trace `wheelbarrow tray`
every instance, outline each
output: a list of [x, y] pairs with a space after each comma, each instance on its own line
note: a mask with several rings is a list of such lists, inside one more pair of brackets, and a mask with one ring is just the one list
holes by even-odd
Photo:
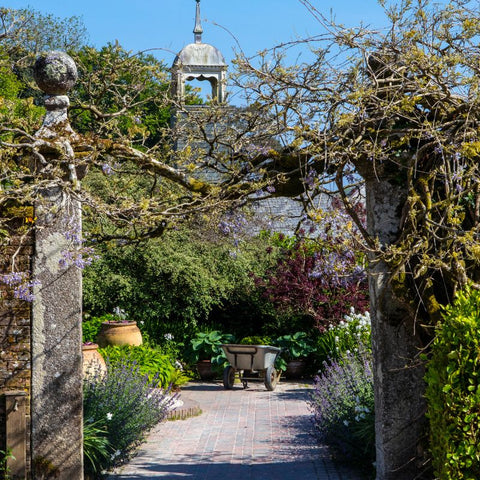
[[273, 366], [277, 357], [281, 351], [281, 349], [276, 347], [265, 345], [252, 345], [230, 344], [223, 344], [222, 346], [229, 363], [237, 370], [247, 370], [251, 371], [260, 370], [266, 370], [268, 367]]

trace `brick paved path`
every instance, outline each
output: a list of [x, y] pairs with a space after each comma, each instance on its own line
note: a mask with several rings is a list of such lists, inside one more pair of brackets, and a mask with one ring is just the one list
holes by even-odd
[[157, 426], [150, 434], [147, 443], [143, 444], [138, 454], [131, 462], [109, 477], [109, 480], [136, 479], [244, 480], [361, 480], [361, 475], [335, 465], [330, 459], [326, 447], [318, 446], [312, 435], [311, 417], [306, 402], [308, 388], [301, 384], [288, 383], [281, 381], [274, 392], [267, 391], [263, 384], [250, 382], [248, 389], [244, 390], [240, 385], [231, 390], [225, 390], [221, 383], [192, 383], [182, 389], [181, 399], [187, 404], [192, 401], [198, 403], [203, 413], [199, 416], [184, 420], [168, 421]]

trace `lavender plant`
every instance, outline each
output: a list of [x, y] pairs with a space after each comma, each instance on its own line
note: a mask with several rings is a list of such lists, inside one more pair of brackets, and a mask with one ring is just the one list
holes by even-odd
[[147, 431], [159, 422], [165, 419], [169, 408], [175, 400], [175, 396], [169, 395], [169, 390], [154, 388], [158, 381], [151, 382], [148, 377], [140, 374], [138, 369], [135, 365], [124, 363], [111, 364], [107, 361], [107, 374], [87, 377], [84, 383], [84, 414], [85, 422], [91, 425], [101, 426], [105, 430], [106, 442], [113, 453], [109, 456], [98, 455], [98, 461], [101, 465], [96, 465], [96, 470], [100, 471], [120, 462], [126, 459], [134, 446], [143, 440]]
[[373, 376], [371, 367], [372, 361], [370, 352], [365, 349], [356, 354], [348, 353], [338, 359], [325, 362], [323, 371], [314, 379], [314, 389], [310, 396], [309, 405], [312, 410], [315, 428], [320, 442], [324, 443], [330, 446], [338, 458], [360, 464], [371, 469], [375, 458], [374, 407]]

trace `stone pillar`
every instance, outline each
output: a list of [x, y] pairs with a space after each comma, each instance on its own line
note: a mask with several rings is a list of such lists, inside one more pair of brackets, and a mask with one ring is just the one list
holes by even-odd
[[[417, 328], [415, 328], [414, 312], [406, 306], [405, 299], [397, 298], [391, 284], [391, 273], [389, 268], [383, 261], [372, 262], [369, 275], [372, 327], [372, 341], [374, 360], [376, 457], [377, 480], [413, 480], [421, 469], [422, 454], [421, 449], [425, 427], [424, 368], [418, 357], [422, 347], [422, 342]], [[405, 186], [393, 181], [383, 180], [381, 173], [378, 178], [366, 178], [368, 232], [384, 246], [391, 244], [398, 238], [402, 211], [407, 195]]]
[[[81, 221], [80, 205], [60, 187], [53, 185], [41, 191], [35, 207], [36, 221], [33, 279], [40, 283], [34, 290], [35, 296], [32, 309], [32, 389], [31, 412], [33, 477], [38, 479], [83, 480], [83, 423], [81, 329], [81, 271], [73, 265], [65, 264], [65, 254], [71, 258], [72, 236], [80, 235]], [[45, 101], [47, 112], [43, 125], [36, 135], [39, 140], [47, 140], [57, 148], [45, 148], [45, 160], [58, 164], [57, 151], [61, 151], [64, 164], [74, 165], [74, 158], [71, 142], [75, 135], [68, 122], [67, 109], [69, 102], [66, 94], [76, 81], [76, 68], [72, 59], [62, 52], [51, 52], [38, 58], [34, 70], [34, 76], [39, 86], [47, 95]], [[65, 174], [68, 175], [69, 168], [65, 168]]]

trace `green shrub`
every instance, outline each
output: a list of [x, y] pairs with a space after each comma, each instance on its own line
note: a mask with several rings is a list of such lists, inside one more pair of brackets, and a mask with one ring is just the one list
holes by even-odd
[[283, 335], [275, 340], [274, 344], [282, 349], [281, 357], [288, 361], [307, 357], [313, 351], [313, 347], [310, 336], [305, 332], [296, 332], [292, 334]]
[[[263, 243], [254, 240], [242, 241], [235, 247], [231, 238], [209, 238], [213, 235], [198, 228], [197, 231], [182, 229], [166, 232], [161, 239], [153, 239], [139, 245], [130, 245], [105, 250], [100, 259], [84, 270], [84, 310], [94, 316], [112, 310], [117, 306], [128, 311], [132, 320], [143, 321], [142, 333], [147, 332], [153, 341], [162, 344], [164, 335], [170, 333], [176, 338], [184, 338], [197, 330], [199, 325], [210, 323], [209, 315], [215, 310], [223, 310], [225, 304], [235, 305], [243, 298], [248, 298], [254, 290], [254, 283], [249, 273], [260, 274], [266, 262], [270, 262]], [[239, 316], [243, 313], [237, 309]]]
[[235, 339], [234, 335], [222, 333], [214, 329], [213, 331], [197, 332], [188, 345], [185, 353], [186, 359], [192, 364], [196, 363], [201, 360], [211, 360], [213, 364], [222, 367], [226, 361], [226, 357], [222, 348], [221, 349], [221, 344], [234, 343]]
[[101, 327], [102, 323], [110, 319], [111, 315], [107, 315], [99, 317], [93, 317], [87, 316], [82, 322], [82, 332], [83, 342], [91, 342], [95, 343]]
[[427, 415], [430, 427], [430, 447], [435, 474], [441, 480], [474, 480], [480, 478], [480, 347], [480, 291], [467, 289], [457, 295], [452, 305], [448, 306], [445, 311], [443, 324], [438, 326], [430, 360], [428, 364], [425, 378], [427, 383], [426, 395], [428, 406]]
[[241, 339], [239, 343], [245, 345], [272, 345], [272, 341], [273, 342], [271, 338], [267, 336], [249, 336]]
[[111, 365], [124, 364], [135, 365], [138, 369], [139, 374], [146, 376], [150, 382], [164, 388], [171, 386], [175, 388], [187, 382], [190, 378], [185, 375], [181, 369], [181, 365], [175, 365], [175, 361], [163, 353], [160, 349], [151, 347], [149, 345], [131, 346], [125, 345], [123, 346], [108, 346], [99, 350], [103, 357], [108, 360]]
[[[176, 359], [181, 358], [185, 349], [185, 345], [184, 342], [177, 341], [173, 335], [169, 333], [165, 333], [160, 341], [156, 340], [156, 345], [164, 354], [169, 356], [172, 359]], [[144, 341], [145, 344], [145, 338]]]

